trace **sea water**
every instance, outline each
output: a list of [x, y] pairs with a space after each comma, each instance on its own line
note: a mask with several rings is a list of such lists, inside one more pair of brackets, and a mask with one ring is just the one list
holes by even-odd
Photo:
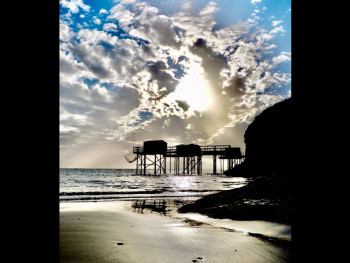
[[206, 195], [218, 192], [224, 190], [232, 189], [244, 186], [247, 182], [247, 178], [235, 177], [228, 177], [224, 175], [213, 175], [209, 171], [205, 171], [200, 175], [190, 175], [186, 174], [180, 175], [171, 174], [155, 175], [150, 174], [146, 175], [136, 175], [134, 169], [65, 169], [61, 168], [59, 176], [59, 198], [60, 202], [78, 202], [95, 201], [93, 202], [120, 200], [126, 201], [154, 199], [181, 200], [196, 200]]
[[[172, 174], [154, 175], [150, 174], [146, 175], [136, 175], [134, 169], [60, 169], [59, 178], [59, 199], [61, 204], [73, 203], [102, 202], [125, 201], [131, 201], [134, 211], [138, 211], [144, 207], [151, 207], [152, 211], [158, 211], [160, 213], [166, 213], [169, 206], [173, 206], [177, 208], [178, 204], [183, 204], [197, 200], [206, 195], [218, 192], [224, 190], [228, 190], [241, 187], [248, 183], [248, 179], [240, 177], [228, 177], [224, 175], [215, 175], [205, 169], [201, 175], [176, 175]], [[246, 233], [257, 233], [271, 237], [276, 237], [288, 240], [291, 240], [291, 226], [287, 225], [261, 221], [240, 221], [225, 219], [215, 219], [195, 213], [188, 213], [183, 216], [190, 219], [203, 222], [214, 226]]]

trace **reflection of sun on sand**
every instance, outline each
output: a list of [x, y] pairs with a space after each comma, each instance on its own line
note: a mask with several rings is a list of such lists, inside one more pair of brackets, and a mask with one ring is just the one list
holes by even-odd
[[190, 221], [182, 220], [156, 213], [142, 213], [133, 212], [130, 202], [118, 202], [108, 203], [101, 202], [97, 203], [62, 204], [60, 212], [60, 262], [182, 262], [288, 262], [289, 255], [280, 248], [257, 238], [237, 232], [227, 231], [221, 228], [212, 227], [206, 224], [195, 224], [191, 226]]

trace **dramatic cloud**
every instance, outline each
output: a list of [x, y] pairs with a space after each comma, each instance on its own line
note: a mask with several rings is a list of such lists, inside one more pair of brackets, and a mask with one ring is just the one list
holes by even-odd
[[[92, 159], [88, 166], [92, 167], [99, 161], [107, 167], [107, 161], [101, 161], [104, 149], [113, 152], [113, 156], [122, 156], [132, 149], [132, 145], [153, 139], [163, 139], [173, 146], [180, 143], [216, 144], [233, 144], [244, 148], [243, 134], [247, 126], [255, 116], [268, 107], [288, 97], [291, 93], [281, 94], [278, 90], [290, 83], [291, 77], [289, 73], [283, 72], [278, 68], [279, 64], [290, 61], [290, 53], [286, 52], [271, 56], [272, 51], [277, 47], [272, 41], [278, 33], [284, 33], [285, 29], [281, 26], [277, 27], [281, 21], [273, 21], [274, 29], [270, 30], [255, 26], [257, 19], [249, 19], [230, 26], [216, 28], [215, 14], [219, 9], [215, 2], [210, 2], [195, 14], [187, 10], [193, 9], [190, 1], [183, 2], [180, 12], [170, 15], [163, 15], [158, 8], [143, 2], [129, 0], [118, 3], [109, 10], [99, 9], [91, 19], [99, 28], [74, 28], [71, 22], [62, 14], [60, 24], [60, 133], [61, 157], [67, 167], [73, 165], [72, 157], [79, 152], [95, 149], [95, 153], [85, 157]], [[69, 1], [61, 0], [60, 4], [74, 14], [82, 10], [87, 13], [91, 8], [80, 1]], [[250, 1], [255, 4], [261, 1]]]

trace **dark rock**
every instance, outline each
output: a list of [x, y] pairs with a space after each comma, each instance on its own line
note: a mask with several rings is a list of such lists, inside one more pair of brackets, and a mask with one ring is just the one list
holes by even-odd
[[236, 220], [264, 220], [289, 224], [291, 221], [291, 195], [288, 183], [279, 176], [272, 176], [270, 177], [259, 177], [249, 183], [245, 186], [240, 188], [230, 190], [222, 191], [218, 193], [209, 195], [202, 198], [191, 204], [186, 205], [178, 209], [179, 213], [196, 212], [215, 218], [228, 218]]
[[287, 99], [267, 109], [260, 114], [255, 119], [248, 127], [245, 133], [245, 142], [246, 146], [245, 161], [241, 164], [236, 166], [225, 174], [240, 177], [247, 177], [251, 181], [245, 186], [240, 188], [229, 190], [206, 196], [193, 203], [181, 207], [178, 211], [183, 213], [190, 212], [197, 212], [215, 218], [228, 218], [238, 220], [263, 220], [284, 223], [288, 224], [291, 223], [291, 180], [293, 160], [292, 154], [295, 154], [295, 145], [293, 142], [292, 99]]
[[250, 124], [245, 132], [244, 139], [246, 147], [245, 157], [245, 161], [242, 167], [237, 166], [238, 170], [245, 170], [244, 172], [238, 171], [245, 174], [245, 176], [256, 177], [261, 175], [268, 176], [275, 174], [283, 176], [289, 176], [291, 170], [293, 158], [292, 154], [296, 153], [295, 149], [296, 145], [292, 142], [295, 135], [293, 131], [294, 126], [292, 113], [293, 111], [293, 106], [292, 99], [286, 99], [265, 110], [259, 115], [255, 117], [254, 121]]

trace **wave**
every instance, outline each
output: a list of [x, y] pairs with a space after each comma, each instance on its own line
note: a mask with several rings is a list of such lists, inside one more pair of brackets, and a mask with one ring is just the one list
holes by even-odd
[[148, 190], [142, 191], [100, 191], [82, 192], [62, 192], [61, 191], [60, 196], [74, 196], [91, 195], [95, 195], [93, 196], [100, 195], [124, 195], [143, 194], [157, 194], [162, 193], [166, 191], [165, 189], [158, 189], [156, 190], [152, 190], [146, 191]]
[[193, 199], [197, 199], [211, 193], [217, 192], [217, 190], [192, 190], [194, 189], [184, 190], [182, 189], [169, 191], [168, 189], [158, 189], [154, 190], [132, 191], [102, 191], [80, 192], [61, 192], [59, 198], [60, 202], [68, 202], [97, 201], [128, 200], [153, 199]]
[[187, 189], [189, 190], [183, 189], [178, 189], [180, 190], [175, 189], [171, 190], [165, 188], [163, 189], [148, 190], [134, 191], [104, 191], [74, 192], [62, 192], [61, 191], [60, 196], [72, 196], [93, 195], [95, 196], [100, 195], [105, 195], [103, 196], [110, 195], [122, 195], [153, 194], [158, 194], [166, 192], [170, 192], [168, 193], [174, 192], [187, 193], [185, 192], [202, 193], [207, 193], [220, 191], [221, 190], [216, 190], [200, 189], [202, 190], [194, 189]]

